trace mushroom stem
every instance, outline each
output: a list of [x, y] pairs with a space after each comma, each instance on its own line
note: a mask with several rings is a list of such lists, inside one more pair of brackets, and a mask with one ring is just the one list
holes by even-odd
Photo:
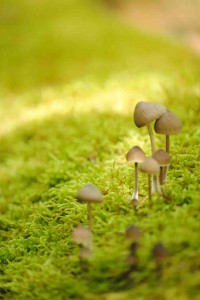
[[152, 194], [151, 189], [151, 175], [148, 175], [148, 189], [149, 201], [150, 207], [152, 203], [151, 192]]
[[170, 150], [170, 136], [168, 135], [166, 135], [166, 150], [169, 154]]
[[164, 182], [164, 177], [163, 179], [165, 167], [161, 166], [160, 167], [160, 171], [159, 178], [161, 193], [164, 198], [164, 194], [165, 195], [163, 186]]
[[138, 164], [139, 163], [135, 162], [135, 167], [134, 182], [134, 194], [133, 192], [132, 200], [138, 200]]
[[92, 229], [92, 210], [91, 203], [89, 202], [87, 203], [88, 217], [88, 224], [91, 231]]
[[[153, 132], [150, 124], [147, 124], [147, 126], [150, 138], [152, 152], [152, 156], [156, 151], [156, 146]], [[153, 176], [153, 191], [156, 192], [158, 191], [159, 192], [157, 180], [157, 177], [155, 176]]]
[[152, 192], [156, 192], [160, 193], [160, 188], [158, 180], [158, 176], [157, 175], [153, 175], [153, 183], [151, 184], [153, 184], [152, 188]]
[[160, 166], [160, 168], [159, 181], [161, 186], [163, 183], [163, 178], [164, 180], [163, 175], [164, 167], [162, 166]]
[[[168, 135], [166, 135], [166, 150], [169, 154], [170, 152], [170, 136]], [[163, 172], [163, 183], [166, 181], [167, 177], [168, 170], [168, 166], [165, 166]]]
[[156, 148], [155, 141], [152, 129], [150, 124], [147, 124], [147, 126], [150, 138], [152, 153], [153, 154], [156, 150]]

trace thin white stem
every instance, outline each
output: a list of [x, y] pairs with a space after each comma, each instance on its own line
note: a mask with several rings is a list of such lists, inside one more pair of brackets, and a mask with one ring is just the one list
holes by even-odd
[[163, 199], [165, 194], [164, 193], [164, 187], [163, 189], [164, 181], [164, 176], [163, 178], [164, 174], [165, 167], [164, 166], [160, 166], [160, 170], [159, 179], [160, 184], [161, 194], [163, 197]]
[[152, 194], [151, 187], [151, 175], [148, 175], [148, 189], [149, 201], [150, 207], [152, 203], [152, 197], [151, 199]]
[[138, 164], [139, 163], [135, 162], [135, 167], [134, 182], [134, 194], [133, 192], [132, 200], [138, 200]]
[[160, 193], [160, 187], [158, 179], [158, 176], [157, 175], [153, 175], [153, 189], [154, 187], [153, 191], [156, 192]]

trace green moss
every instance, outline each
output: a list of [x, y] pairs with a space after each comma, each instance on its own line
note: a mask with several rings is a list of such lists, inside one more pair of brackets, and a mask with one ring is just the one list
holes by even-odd
[[[0, 51], [5, 55], [1, 62], [1, 93], [3, 97], [1, 103], [0, 181], [0, 299], [103, 299], [107, 300], [140, 299], [197, 299], [199, 294], [200, 267], [199, 262], [199, 152], [200, 133], [198, 124], [200, 108], [199, 73], [200, 69], [199, 60], [193, 53], [172, 41], [145, 35], [122, 24], [96, 3], [84, 0], [82, 4], [77, 1], [65, 1], [37, 4], [33, 1], [13, 1], [11, 8], [4, 3], [2, 32], [6, 42], [0, 46]], [[165, 190], [167, 196], [165, 202], [159, 197], [153, 198], [153, 208], [149, 210], [147, 195], [147, 177], [139, 173], [141, 204], [136, 215], [129, 203], [133, 188], [133, 167], [126, 164], [125, 155], [129, 148], [138, 143], [150, 156], [150, 144], [146, 129], [133, 126], [132, 114], [135, 105], [139, 98], [161, 102], [178, 114], [183, 122], [183, 131], [180, 135], [172, 137], [172, 162]], [[97, 185], [104, 195], [104, 203], [93, 206], [94, 222], [94, 243], [93, 256], [88, 263], [88, 272], [83, 272], [79, 259], [78, 249], [71, 239], [71, 233], [74, 227], [80, 224], [87, 224], [87, 208], [75, 200], [78, 189], [88, 182]], [[128, 247], [124, 237], [125, 229], [131, 224], [137, 224], [143, 232], [138, 253], [138, 271], [127, 277], [127, 263]], [[166, 246], [170, 255], [169, 260], [164, 264], [162, 280], [157, 277], [155, 263], [152, 257], [152, 248], [157, 241], [162, 241]], [[164, 147], [164, 137], [156, 135], [156, 140], [158, 147]]]

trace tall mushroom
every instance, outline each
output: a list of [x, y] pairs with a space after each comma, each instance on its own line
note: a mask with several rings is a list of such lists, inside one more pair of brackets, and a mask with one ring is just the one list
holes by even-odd
[[126, 155], [126, 160], [129, 162], [133, 162], [135, 167], [134, 178], [134, 192], [132, 196], [132, 200], [137, 201], [138, 201], [138, 163], [139, 163], [144, 161], [146, 157], [144, 152], [139, 146], [135, 146], [131, 148]]
[[154, 129], [156, 133], [166, 135], [166, 150], [169, 154], [170, 152], [170, 135], [174, 135], [180, 133], [182, 129], [182, 124], [180, 120], [174, 113], [169, 110], [168, 110], [158, 119], [157, 119], [154, 125]]
[[88, 214], [88, 218], [89, 228], [92, 229], [92, 219], [91, 204], [94, 203], [99, 203], [103, 201], [103, 197], [101, 192], [93, 185], [89, 183], [90, 184], [87, 184], [83, 187], [81, 189], [76, 197], [78, 201], [83, 203], [87, 203]]
[[[155, 132], [159, 134], [165, 134], [166, 136], [166, 150], [169, 154], [170, 152], [170, 135], [174, 135], [180, 133], [182, 129], [182, 124], [180, 120], [174, 113], [169, 110], [168, 110], [155, 122], [154, 127]], [[164, 169], [164, 173], [163, 177], [165, 181], [166, 179], [168, 169], [168, 167], [165, 167]]]
[[151, 186], [151, 176], [153, 175], [157, 176], [159, 173], [160, 169], [159, 165], [155, 159], [151, 158], [147, 158], [141, 165], [141, 171], [145, 173], [147, 173], [148, 177], [148, 187], [149, 201], [151, 206], [151, 197], [152, 193]]
[[150, 123], [155, 120], [159, 118], [166, 112], [166, 108], [161, 104], [152, 102], [145, 102], [141, 101], [137, 103], [134, 112], [134, 121], [137, 127], [142, 128], [140, 127], [147, 126], [150, 137], [152, 153], [153, 154], [156, 150], [155, 142], [153, 132]]

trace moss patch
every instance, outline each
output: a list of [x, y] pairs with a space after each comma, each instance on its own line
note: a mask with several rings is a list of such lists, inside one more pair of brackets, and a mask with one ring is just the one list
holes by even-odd
[[[199, 261], [199, 142], [200, 134], [198, 121], [200, 110], [199, 59], [187, 50], [169, 41], [145, 35], [122, 25], [97, 4], [86, 1], [82, 4], [69, 0], [66, 5], [52, 1], [49, 7], [45, 1], [39, 6], [31, 2], [15, 1], [11, 18], [4, 6], [3, 30], [7, 45], [0, 45], [5, 58], [2, 62], [2, 93], [0, 160], [0, 198], [0, 273], [0, 299], [103, 299], [107, 300], [135, 298], [140, 299], [198, 299], [200, 268]], [[133, 168], [126, 163], [125, 155], [129, 148], [138, 144], [150, 155], [150, 145], [146, 129], [137, 129], [133, 124], [132, 115], [135, 104], [140, 99], [163, 103], [177, 114], [183, 122], [183, 133], [172, 138], [172, 163], [166, 188], [167, 199], [154, 198], [152, 210], [148, 209], [147, 190], [147, 178], [139, 173], [141, 205], [136, 216], [129, 203], [133, 188]], [[88, 273], [82, 272], [76, 245], [72, 242], [71, 233], [75, 226], [87, 223], [86, 207], [75, 200], [75, 196], [80, 187], [88, 182], [97, 185], [104, 195], [104, 203], [94, 206], [94, 256], [89, 263]], [[137, 224], [143, 232], [138, 253], [139, 264], [138, 271], [133, 273], [131, 279], [126, 278], [128, 249], [124, 237], [125, 229], [131, 224]], [[157, 277], [151, 251], [157, 241], [163, 241], [171, 256], [164, 267], [162, 280]], [[24, 36], [23, 47], [16, 37], [30, 33], [35, 37], [48, 32], [43, 48], [41, 41]], [[164, 147], [164, 137], [156, 135], [157, 145]], [[14, 44], [16, 48], [13, 56], [10, 49]], [[7, 36], [8, 32], [17, 39], [14, 40]], [[24, 8], [17, 13], [17, 7]], [[74, 13], [69, 19], [69, 11]], [[56, 25], [49, 28], [51, 22]]]

